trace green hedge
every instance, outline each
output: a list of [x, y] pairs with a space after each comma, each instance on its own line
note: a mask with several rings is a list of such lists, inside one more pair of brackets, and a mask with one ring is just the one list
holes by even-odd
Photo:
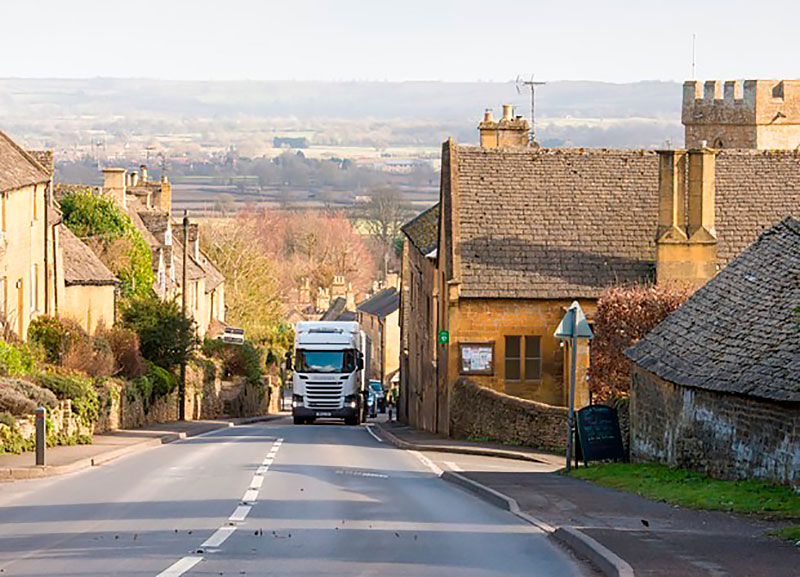
[[91, 427], [99, 418], [101, 400], [93, 382], [89, 379], [73, 375], [64, 375], [52, 373], [43, 373], [38, 376], [37, 380], [40, 385], [52, 391], [59, 400], [71, 399], [73, 413], [77, 415], [83, 424]]

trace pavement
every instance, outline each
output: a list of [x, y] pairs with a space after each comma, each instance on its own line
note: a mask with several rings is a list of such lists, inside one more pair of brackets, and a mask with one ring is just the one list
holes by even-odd
[[[508, 452], [534, 455], [522, 448], [482, 445], [480, 452], [475, 452], [475, 443], [458, 441], [419, 431], [396, 422], [377, 424], [384, 436], [399, 447], [421, 451], [445, 470], [445, 476], [500, 506], [513, 511], [515, 507], [522, 516], [549, 531], [598, 566], [614, 558], [623, 561], [621, 565], [600, 567], [606, 575], [634, 574], [638, 576], [737, 577], [769, 576], [800, 577], [800, 548], [765, 533], [782, 523], [717, 512], [691, 510], [647, 500], [638, 496], [602, 487], [557, 473], [563, 466], [563, 457], [539, 455], [539, 461], [528, 459], [507, 460]], [[569, 542], [582, 536], [590, 538], [581, 543]], [[592, 542], [598, 545], [594, 550], [582, 550], [587, 543], [592, 547]]]
[[241, 424], [269, 419], [270, 416], [248, 418], [186, 421], [153, 425], [138, 429], [122, 430], [94, 435], [91, 444], [83, 445], [48, 447], [46, 451], [46, 465], [42, 467], [35, 464], [35, 453], [29, 452], [17, 455], [9, 454], [0, 454], [0, 481], [10, 481], [46, 477], [70, 473], [87, 467], [96, 466], [122, 456], [185, 438], [207, 433], [214, 430]]
[[443, 577], [456, 574], [463, 577], [586, 576], [595, 574], [536, 527], [440, 479], [435, 466], [418, 452], [400, 450], [373, 435], [371, 429], [324, 422], [295, 427], [286, 416], [272, 421], [225, 428], [139, 452], [71, 474], [6, 484], [0, 492], [0, 572], [4, 577], [42, 575], [85, 576], [322, 575], [329, 577], [360, 575]]

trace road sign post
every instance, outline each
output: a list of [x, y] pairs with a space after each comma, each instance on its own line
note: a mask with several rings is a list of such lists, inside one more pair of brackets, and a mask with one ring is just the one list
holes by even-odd
[[586, 318], [578, 302], [574, 301], [562, 319], [554, 334], [556, 338], [569, 341], [570, 351], [570, 375], [568, 409], [568, 427], [566, 461], [566, 471], [569, 472], [571, 468], [571, 461], [574, 448], [575, 415], [574, 404], [577, 373], [577, 345], [579, 339], [593, 339], [593, 334]]

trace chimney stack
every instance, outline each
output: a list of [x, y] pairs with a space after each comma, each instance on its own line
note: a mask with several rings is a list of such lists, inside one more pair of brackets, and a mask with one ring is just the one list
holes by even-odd
[[141, 181], [143, 186], [147, 183], [148, 179], [148, 170], [146, 165], [142, 164], [141, 166], [140, 164]]
[[113, 198], [122, 209], [126, 209], [126, 198], [127, 186], [126, 188], [127, 175], [126, 170], [121, 168], [107, 168], [103, 170], [103, 182], [102, 193], [107, 196]]
[[717, 237], [715, 227], [715, 151], [706, 148], [683, 151], [659, 151], [659, 216], [657, 238], [657, 279], [659, 283], [673, 281], [690, 283], [698, 288], [713, 277], [717, 271]]
[[513, 112], [513, 106], [509, 104], [503, 104], [503, 117], [498, 121], [493, 120], [491, 109], [485, 111], [483, 119], [479, 124], [480, 144], [481, 148], [525, 148], [529, 146], [530, 136], [530, 126], [527, 120], [519, 116], [514, 119]]
[[139, 174], [135, 171], [133, 171], [129, 174], [130, 178], [130, 187], [134, 187], [138, 186], [139, 178]]

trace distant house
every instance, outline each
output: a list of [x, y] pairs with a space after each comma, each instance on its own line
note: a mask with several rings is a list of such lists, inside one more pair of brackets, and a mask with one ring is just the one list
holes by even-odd
[[795, 310], [800, 306], [800, 220], [787, 218], [769, 230], [649, 334], [625, 353], [633, 362], [631, 393], [631, 454], [635, 460], [655, 460], [675, 466], [697, 469], [721, 478], [758, 478], [800, 486], [800, 318]]
[[344, 297], [336, 297], [331, 303], [329, 307], [325, 312], [320, 319], [322, 321], [337, 321], [348, 322], [357, 320], [357, 313], [348, 306], [348, 299]]
[[116, 289], [119, 281], [90, 248], [76, 237], [66, 226], [61, 226], [59, 236], [63, 262], [63, 297], [59, 299], [59, 316], [76, 321], [84, 330], [91, 334], [100, 326], [111, 327], [115, 322]]
[[371, 363], [369, 378], [373, 380], [380, 380], [387, 389], [393, 379], [398, 376], [400, 356], [399, 294], [396, 288], [392, 287], [381, 290], [357, 306], [357, 316], [360, 327], [366, 334], [371, 343], [370, 359]]

